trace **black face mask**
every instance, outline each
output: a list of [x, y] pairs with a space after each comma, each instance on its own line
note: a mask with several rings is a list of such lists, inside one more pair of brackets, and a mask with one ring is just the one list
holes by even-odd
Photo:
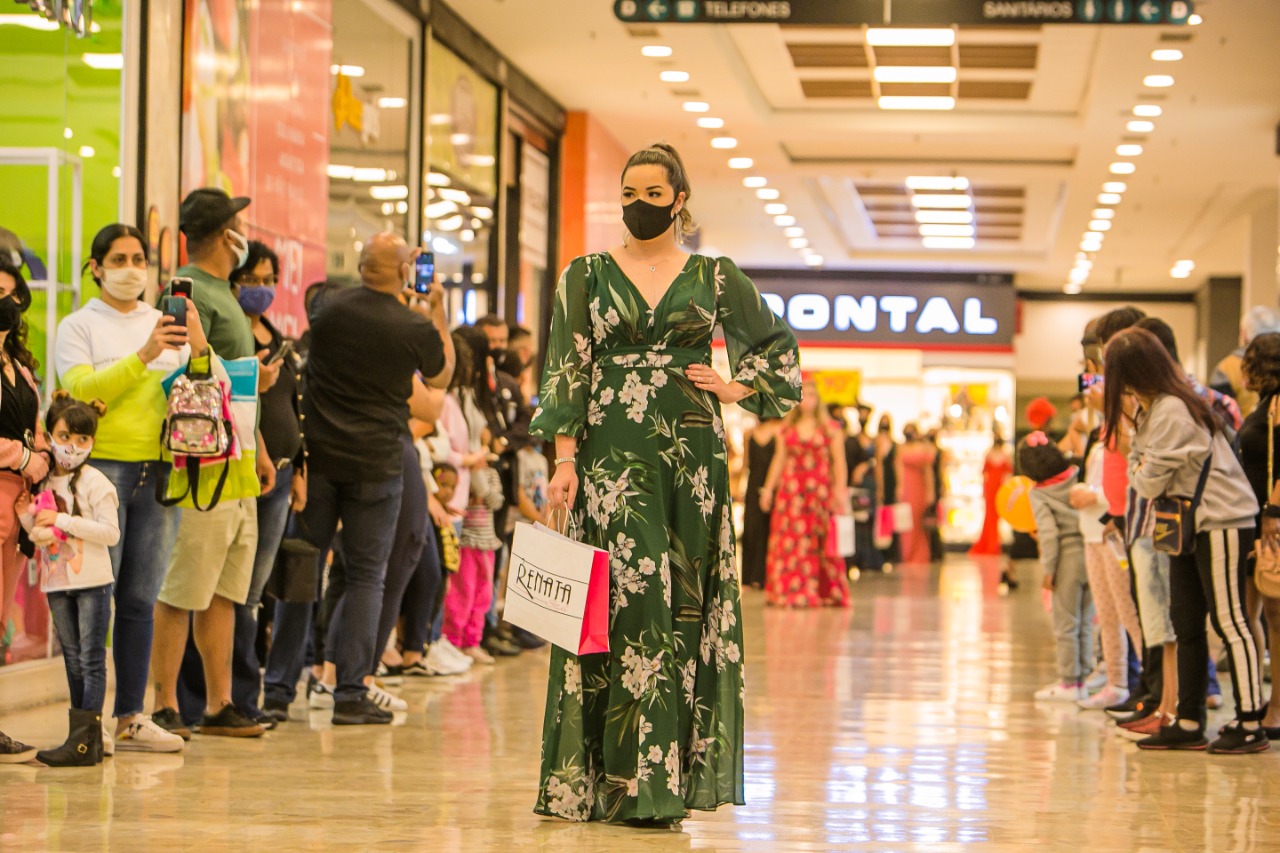
[[490, 347], [490, 355], [493, 359], [495, 364], [501, 365], [507, 356], [507, 350], [504, 348], [494, 348]]
[[663, 208], [638, 199], [622, 208], [624, 223], [631, 234], [637, 239], [643, 241], [651, 240], [660, 236], [670, 228], [674, 219], [675, 202]]
[[4, 298], [0, 300], [0, 332], [11, 332], [20, 325], [22, 317], [22, 307], [12, 298]]

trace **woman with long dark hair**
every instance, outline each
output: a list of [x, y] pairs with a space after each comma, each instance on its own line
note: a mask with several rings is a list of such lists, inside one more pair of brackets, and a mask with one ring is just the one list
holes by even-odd
[[112, 647], [116, 676], [116, 743], [122, 749], [161, 752], [181, 751], [183, 740], [154, 724], [144, 711], [151, 657], [154, 610], [174, 545], [181, 511], [158, 503], [156, 484], [167, 479], [171, 465], [162, 454], [159, 440], [168, 402], [160, 381], [195, 357], [208, 370], [209, 347], [194, 303], [187, 299], [187, 326], [183, 328], [143, 299], [149, 277], [144, 235], [134, 226], [113, 223], [100, 230], [93, 240], [87, 266], [101, 293], [62, 321], [58, 329], [55, 356], [60, 383], [76, 400], [102, 400], [110, 408], [100, 420], [92, 455], [93, 466], [110, 480], [118, 492], [120, 540], [110, 550], [115, 576], [115, 612]]
[[[1158, 339], [1143, 328], [1129, 328], [1108, 340], [1105, 358], [1104, 443], [1110, 444], [1124, 424], [1135, 427], [1130, 455], [1131, 486], [1138, 496], [1152, 500], [1164, 496], [1191, 499], [1199, 492], [1200, 501], [1193, 511], [1195, 527], [1194, 551], [1170, 556], [1171, 615], [1178, 642], [1178, 709], [1155, 734], [1137, 743], [1140, 748], [1152, 750], [1197, 750], [1233, 754], [1260, 752], [1270, 748], [1260, 724], [1265, 712], [1259, 656], [1245, 620], [1246, 560], [1253, 540], [1257, 501], [1219, 422]], [[1236, 695], [1237, 717], [1212, 744], [1205, 738], [1208, 647], [1205, 629], [1206, 614], [1227, 648]]]

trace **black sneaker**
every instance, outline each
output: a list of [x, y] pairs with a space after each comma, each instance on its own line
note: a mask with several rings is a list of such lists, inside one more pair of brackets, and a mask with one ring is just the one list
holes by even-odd
[[161, 728], [180, 737], [185, 741], [190, 741], [193, 732], [182, 720], [177, 710], [170, 708], [163, 708], [152, 713], [152, 721]]
[[38, 752], [37, 748], [17, 741], [0, 732], [0, 764], [14, 764], [27, 762], [35, 758]]
[[1239, 721], [1234, 721], [1226, 726], [1220, 737], [1208, 745], [1208, 752], [1212, 754], [1248, 754], [1266, 751], [1270, 748], [1268, 734], [1261, 726], [1246, 730]]
[[1132, 695], [1124, 702], [1104, 709], [1106, 713], [1114, 718], [1118, 719], [1130, 716], [1141, 707], [1145, 704], [1141, 698], [1136, 695]]
[[265, 733], [265, 728], [260, 724], [250, 719], [240, 712], [232, 703], [228, 703], [215, 715], [204, 714], [200, 726], [200, 734], [205, 735], [246, 738], [251, 737], [258, 737]]
[[525, 650], [534, 650], [542, 648], [548, 645], [546, 641], [534, 634], [522, 628], [510, 626], [509, 637], [504, 637]]
[[511, 657], [518, 656], [523, 650], [517, 645], [501, 638], [499, 635], [494, 634], [489, 636], [482, 641], [481, 646], [484, 650], [495, 657]]
[[393, 686], [400, 686], [403, 682], [404, 668], [400, 665], [389, 665], [385, 663], [379, 662], [375, 672], [375, 678], [381, 681], [385, 684]]
[[270, 716], [276, 723], [283, 723], [289, 720], [289, 704], [275, 700], [268, 699], [263, 702], [263, 710], [265, 714]]
[[335, 702], [332, 723], [336, 725], [377, 725], [390, 724], [393, 719], [393, 713], [378, 708], [367, 696], [362, 696], [356, 700]]
[[251, 721], [261, 725], [265, 731], [270, 731], [275, 729], [278, 723], [275, 717], [261, 708], [252, 707], [238, 709], [243, 716]]
[[1137, 742], [1138, 748], [1146, 750], [1167, 751], [1180, 750], [1195, 751], [1204, 750], [1208, 744], [1203, 727], [1192, 730], [1185, 729], [1176, 722], [1161, 728], [1158, 733]]
[[1116, 718], [1117, 725], [1122, 726], [1138, 722], [1147, 718], [1156, 712], [1157, 706], [1155, 703], [1150, 703], [1140, 702], [1131, 715]]
[[403, 676], [407, 678], [420, 678], [433, 677], [436, 673], [433, 672], [426, 666], [425, 658], [403, 667]]

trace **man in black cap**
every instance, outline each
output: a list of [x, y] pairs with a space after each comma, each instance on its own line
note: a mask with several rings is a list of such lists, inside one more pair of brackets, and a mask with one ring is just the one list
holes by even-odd
[[[257, 545], [257, 495], [274, 484], [274, 470], [259, 435], [256, 451], [231, 460], [219, 502], [207, 511], [195, 510], [190, 495], [180, 504], [185, 508], [166, 575], [156, 606], [152, 661], [156, 692], [154, 722], [171, 732], [189, 738], [190, 730], [182, 718], [199, 721], [201, 734], [246, 737], [262, 735], [264, 727], [240, 713], [231, 702], [231, 664], [237, 604], [246, 602]], [[190, 192], [180, 208], [180, 227], [186, 238], [190, 262], [176, 273], [192, 280], [192, 296], [213, 352], [224, 360], [254, 357], [256, 348], [248, 319], [232, 291], [228, 276], [247, 258], [248, 246], [241, 213], [251, 200], [231, 197], [221, 189], [203, 188]], [[203, 685], [195, 667], [182, 665], [187, 651], [189, 614], [194, 614], [194, 640], [203, 664]], [[271, 387], [280, 367], [260, 365], [259, 390]], [[210, 476], [199, 480], [200, 503], [207, 506], [217, 478]], [[184, 689], [184, 716], [178, 713], [180, 671]], [[193, 707], [204, 693], [204, 709]], [[176, 471], [171, 476], [181, 478], [184, 472]]]

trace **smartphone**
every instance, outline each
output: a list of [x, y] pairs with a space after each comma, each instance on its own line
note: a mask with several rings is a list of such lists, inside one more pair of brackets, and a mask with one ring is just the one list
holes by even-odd
[[180, 326], [185, 328], [187, 324], [187, 303], [185, 298], [171, 295], [165, 297], [164, 313], [174, 318], [173, 325]]
[[424, 251], [416, 258], [414, 288], [415, 293], [424, 295], [430, 292], [435, 273], [434, 252]]
[[1081, 373], [1078, 377], [1078, 390], [1082, 393], [1091, 388], [1101, 383], [1103, 379], [1103, 374], [1085, 373]]
[[185, 277], [176, 277], [171, 280], [171, 291], [174, 296], [184, 297], [188, 299], [192, 298], [193, 279]]
[[293, 342], [286, 339], [268, 361], [267, 364], [272, 365], [282, 361], [292, 353], [293, 349]]

